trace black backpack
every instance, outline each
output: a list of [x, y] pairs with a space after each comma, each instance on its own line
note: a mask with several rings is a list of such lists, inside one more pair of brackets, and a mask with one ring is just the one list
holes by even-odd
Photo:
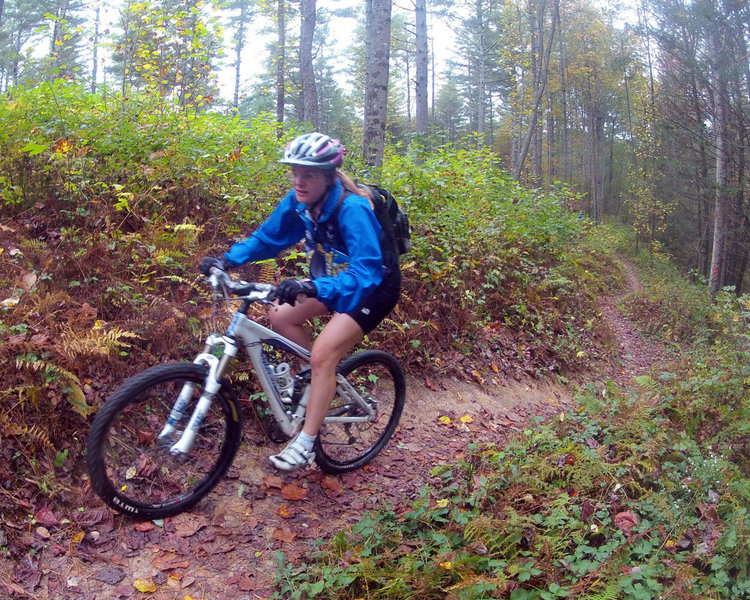
[[408, 216], [399, 205], [391, 193], [387, 190], [378, 186], [370, 185], [365, 186], [372, 192], [372, 200], [376, 216], [381, 226], [393, 241], [398, 255], [402, 255], [409, 252], [412, 248], [411, 231]]

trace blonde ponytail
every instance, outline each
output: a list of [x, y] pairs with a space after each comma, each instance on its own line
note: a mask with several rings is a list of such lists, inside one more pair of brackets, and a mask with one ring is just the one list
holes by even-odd
[[336, 169], [336, 174], [341, 181], [343, 188], [352, 193], [365, 197], [372, 202], [373, 198], [370, 189], [365, 186], [361, 186], [349, 175], [340, 169]]

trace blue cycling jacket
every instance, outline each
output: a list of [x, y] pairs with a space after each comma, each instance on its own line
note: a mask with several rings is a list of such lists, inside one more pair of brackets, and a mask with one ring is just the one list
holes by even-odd
[[305, 205], [297, 200], [293, 189], [284, 197], [268, 218], [249, 238], [233, 245], [224, 255], [231, 266], [272, 258], [304, 238], [311, 278], [315, 281], [318, 299], [334, 311], [344, 313], [352, 310], [380, 284], [386, 272], [380, 244], [382, 229], [368, 200], [355, 194], [346, 194], [339, 205], [343, 190], [340, 180], [336, 179], [335, 184], [330, 188], [317, 222], [313, 221]]

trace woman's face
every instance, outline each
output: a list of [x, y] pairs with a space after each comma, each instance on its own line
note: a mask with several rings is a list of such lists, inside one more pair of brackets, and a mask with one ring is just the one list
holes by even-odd
[[294, 166], [291, 173], [292, 185], [298, 201], [303, 203], [309, 207], [321, 200], [327, 190], [329, 183], [329, 175], [322, 170], [314, 167]]

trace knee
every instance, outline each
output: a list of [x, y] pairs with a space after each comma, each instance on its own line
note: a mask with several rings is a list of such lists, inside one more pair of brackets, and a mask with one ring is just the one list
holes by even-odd
[[273, 329], [280, 331], [284, 331], [286, 327], [299, 325], [298, 320], [294, 318], [294, 314], [289, 310], [289, 305], [282, 305], [280, 306], [275, 306], [270, 308], [268, 314], [269, 321]]
[[310, 365], [313, 370], [324, 371], [335, 371], [336, 364], [338, 364], [342, 357], [341, 353], [336, 348], [327, 348], [313, 343], [310, 360]]

